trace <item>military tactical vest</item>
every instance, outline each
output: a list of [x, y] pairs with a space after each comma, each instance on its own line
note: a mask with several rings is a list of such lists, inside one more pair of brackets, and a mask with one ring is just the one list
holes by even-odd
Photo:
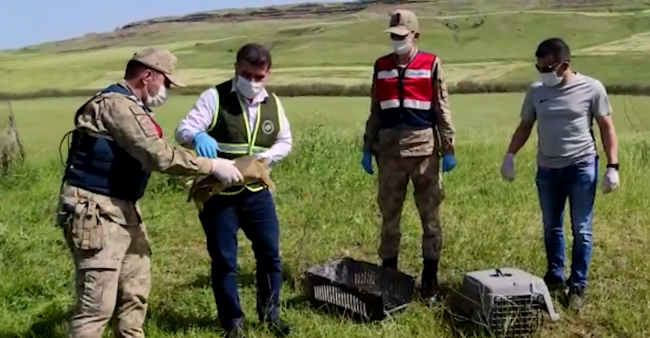
[[[247, 110], [243, 100], [233, 88], [233, 79], [216, 86], [218, 96], [215, 116], [207, 133], [216, 140], [219, 146], [218, 157], [232, 159], [248, 155], [256, 155], [268, 150], [276, 141], [278, 133], [281, 127], [281, 120], [278, 108], [278, 99], [271, 91], [265, 100], [259, 105], [254, 127], [251, 131]], [[259, 191], [264, 189], [259, 183], [251, 183], [247, 185], [228, 188], [222, 194], [231, 195], [238, 194], [246, 188], [252, 191]]]
[[[69, 185], [114, 198], [135, 202], [143, 196], [151, 173], [143, 168], [142, 164], [123, 149], [108, 135], [100, 135], [92, 134], [82, 130], [76, 129], [72, 132], [71, 146], [69, 150], [64, 179]], [[87, 104], [103, 93], [117, 93], [128, 97], [150, 114], [152, 112], [125, 87], [116, 83], [103, 90], [76, 111], [74, 122], [84, 110]], [[162, 132], [159, 126], [155, 123], [159, 137], [162, 137]]]

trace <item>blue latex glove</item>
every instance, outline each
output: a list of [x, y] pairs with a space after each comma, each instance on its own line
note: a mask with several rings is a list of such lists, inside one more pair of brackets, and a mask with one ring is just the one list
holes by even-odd
[[365, 152], [364, 151], [363, 156], [361, 163], [363, 168], [366, 172], [367, 173], [371, 175], [374, 174], [372, 163], [372, 154], [369, 152]]
[[448, 172], [452, 170], [456, 167], [457, 163], [457, 161], [454, 155], [444, 155], [442, 165], [442, 171], [444, 172]]
[[199, 156], [210, 158], [217, 158], [217, 151], [220, 150], [217, 143], [215, 139], [210, 136], [205, 132], [200, 132], [195, 136], [194, 141], [194, 146], [196, 151]]

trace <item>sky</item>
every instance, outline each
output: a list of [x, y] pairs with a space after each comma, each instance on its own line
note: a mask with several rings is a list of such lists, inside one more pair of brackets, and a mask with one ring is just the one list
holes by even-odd
[[110, 0], [106, 1], [74, 0], [0, 0], [0, 50], [13, 49], [41, 43], [79, 37], [89, 33], [99, 33], [111, 31], [118, 27], [131, 22], [166, 16], [176, 16], [211, 10], [230, 8], [262, 7], [272, 5], [280, 5], [310, 2], [342, 2], [338, 0], [211, 0]]

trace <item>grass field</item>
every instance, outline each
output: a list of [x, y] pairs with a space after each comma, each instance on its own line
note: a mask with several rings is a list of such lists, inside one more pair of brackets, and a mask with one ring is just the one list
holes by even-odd
[[[381, 323], [363, 324], [310, 307], [303, 300], [299, 281], [306, 268], [345, 256], [376, 262], [380, 220], [376, 204], [376, 178], [365, 174], [360, 165], [360, 144], [370, 99], [297, 97], [282, 99], [294, 133], [294, 151], [273, 172], [282, 235], [281, 246], [287, 280], [282, 293], [284, 317], [296, 326], [294, 337], [314, 338], [419, 337], [487, 337], [451, 319], [447, 307], [429, 309], [416, 301], [403, 313]], [[211, 86], [233, 75], [234, 52], [245, 42], [258, 41], [271, 46], [274, 62], [272, 84], [368, 84], [374, 59], [389, 51], [386, 13], [393, 5], [374, 5], [355, 14], [232, 23], [166, 23], [81, 37], [0, 53], [0, 92], [21, 93], [53, 88], [63, 90], [100, 88], [120, 78], [127, 59], [137, 50], [149, 44], [169, 48], [178, 56], [181, 75], [190, 85]], [[402, 6], [418, 11], [422, 33], [420, 48], [440, 54], [448, 81], [529, 82], [537, 77], [533, 64], [534, 48], [543, 39], [554, 35], [566, 38], [574, 52], [573, 68], [610, 84], [636, 83], [649, 85], [650, 15], [646, 2], [633, 0], [605, 5], [600, 0], [578, 1], [584, 5], [558, 10], [558, 1], [470, 0], [416, 2]], [[451, 106], [457, 133], [458, 168], [443, 177], [447, 196], [441, 208], [444, 238], [440, 277], [450, 295], [458, 288], [465, 272], [508, 266], [520, 268], [541, 276], [546, 268], [541, 223], [535, 184], [535, 135], [515, 160], [519, 178], [513, 183], [502, 182], [498, 169], [517, 120], [523, 94], [495, 94], [491, 95], [451, 95]], [[73, 298], [73, 265], [61, 232], [53, 223], [62, 168], [58, 151], [60, 138], [72, 127], [72, 114], [87, 97], [18, 100], [12, 103], [27, 156], [27, 164], [0, 180], [0, 338], [63, 338]], [[650, 243], [650, 201], [645, 183], [650, 181], [650, 97], [613, 96], [612, 101], [620, 143], [621, 189], [610, 195], [596, 197], [595, 246], [586, 308], [579, 314], [567, 313], [556, 303], [562, 317], [559, 323], [546, 323], [541, 337], [562, 338], [650, 338], [650, 262], [646, 256]], [[193, 204], [185, 202], [187, 192], [182, 181], [155, 174], [141, 203], [153, 250], [153, 286], [145, 331], [150, 338], [205, 338], [217, 336], [216, 311], [210, 286], [209, 263], [204, 236]], [[419, 277], [421, 228], [413, 200], [409, 195], [403, 213], [400, 270]], [[252, 324], [249, 337], [271, 337], [255, 325], [254, 259], [250, 245], [242, 233], [240, 244], [240, 297]], [[192, 106], [196, 96], [175, 96], [155, 114], [171, 142], [176, 124]], [[0, 102], [0, 123], [6, 103]], [[602, 154], [600, 178], [605, 170]]]
[[[445, 308], [429, 309], [416, 302], [405, 312], [380, 324], [362, 324], [312, 308], [302, 301], [298, 281], [305, 268], [347, 255], [377, 263], [379, 221], [375, 200], [376, 188], [375, 178], [365, 174], [360, 167], [359, 141], [369, 104], [365, 98], [288, 98], [283, 100], [295, 133], [295, 147], [289, 158], [274, 170], [273, 178], [278, 187], [276, 198], [282, 229], [281, 248], [288, 279], [282, 293], [285, 318], [295, 324], [295, 337], [470, 337], [473, 333], [450, 319]], [[447, 198], [442, 207], [444, 242], [441, 279], [448, 288], [457, 288], [464, 273], [475, 270], [511, 266], [542, 275], [545, 265], [540, 216], [534, 184], [534, 136], [516, 160], [518, 179], [511, 185], [500, 180], [499, 168], [512, 128], [516, 126], [521, 94], [498, 94], [494, 95], [453, 95], [451, 101], [457, 132], [458, 167], [444, 178]], [[60, 231], [52, 223], [61, 169], [56, 151], [60, 137], [70, 126], [71, 113], [85, 98], [24, 100], [15, 103], [18, 125], [28, 149], [30, 165], [0, 183], [0, 337], [63, 337], [73, 290], [73, 266]], [[650, 332], [650, 282], [647, 249], [650, 245], [649, 206], [645, 183], [650, 179], [649, 118], [641, 113], [650, 108], [650, 97], [612, 97], [620, 139], [621, 189], [610, 196], [598, 196], [595, 223], [596, 244], [590, 277], [589, 304], [580, 315], [562, 312], [561, 322], [545, 326], [543, 337], [647, 337]], [[167, 184], [167, 178], [156, 174], [142, 203], [153, 249], [153, 285], [146, 331], [151, 338], [191, 337], [202, 338], [215, 337], [215, 308], [209, 283], [209, 265], [204, 236], [193, 205], [185, 202], [186, 190]], [[414, 276], [420, 273], [420, 223], [411, 196], [403, 213], [403, 248], [400, 268]], [[240, 234], [240, 293], [245, 310], [253, 322], [249, 337], [271, 337], [267, 332], [254, 326], [254, 261], [249, 242]], [[195, 97], [175, 97], [155, 114], [169, 139], [184, 113], [190, 108]]]

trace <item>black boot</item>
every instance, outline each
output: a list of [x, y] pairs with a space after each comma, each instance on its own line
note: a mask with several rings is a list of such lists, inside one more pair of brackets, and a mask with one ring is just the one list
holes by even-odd
[[236, 326], [227, 330], [224, 336], [226, 338], [245, 338], [243, 327], [239, 326]]
[[[228, 327], [224, 327], [225, 331], [223, 337], [228, 338], [245, 338], [244, 327], [244, 318], [239, 318], [241, 319], [236, 320], [232, 323], [228, 323]], [[223, 321], [222, 324], [223, 326]]]
[[585, 287], [575, 286], [571, 286], [567, 295], [566, 307], [574, 311], [578, 311], [584, 306], [586, 302], [585, 291]]
[[550, 274], [548, 272], [543, 279], [548, 289], [551, 296], [557, 299], [561, 299], [566, 296], [567, 282], [561, 279], [557, 279]]
[[382, 263], [382, 267], [397, 270], [398, 263], [398, 259], [396, 256], [395, 258], [383, 259]]
[[424, 259], [424, 266], [422, 274], [421, 295], [425, 301], [435, 303], [439, 303], [440, 291], [437, 276], [438, 265], [438, 261], [434, 260]]
[[283, 337], [288, 336], [291, 332], [291, 325], [284, 321], [280, 319], [276, 319], [278, 320], [270, 321], [267, 323], [269, 326], [273, 334], [277, 337]]

